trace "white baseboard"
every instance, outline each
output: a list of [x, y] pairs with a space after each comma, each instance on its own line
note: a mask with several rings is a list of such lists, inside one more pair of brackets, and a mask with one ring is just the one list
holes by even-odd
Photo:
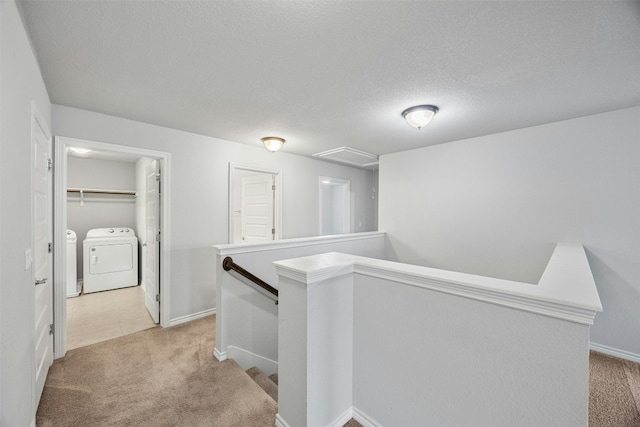
[[229, 345], [227, 349], [228, 358], [235, 360], [241, 368], [245, 370], [255, 366], [264, 372], [267, 376], [278, 372], [278, 362], [259, 355], [238, 347]]
[[[341, 427], [349, 421], [353, 416], [353, 411], [350, 407], [345, 413], [329, 424], [327, 427]], [[288, 423], [281, 417], [279, 413], [276, 414], [275, 427], [290, 427]], [[367, 424], [363, 424], [364, 427], [369, 427]]]
[[281, 417], [279, 413], [276, 414], [275, 427], [290, 427], [286, 421]]
[[590, 345], [590, 350], [623, 359], [631, 361], [636, 363], [640, 363], [640, 355], [611, 347], [591, 342]]
[[228, 359], [228, 352], [226, 351], [222, 352], [218, 350], [219, 349], [214, 347], [214, 357], [220, 362], [224, 361], [224, 360]]
[[357, 408], [353, 406], [352, 411], [353, 415], [352, 417], [364, 427], [384, 427], [370, 416]]
[[212, 315], [216, 313], [216, 308], [206, 310], [188, 315], [179, 317], [178, 318], [170, 319], [169, 327], [174, 326], [194, 320]]
[[344, 426], [347, 422], [353, 418], [353, 407], [349, 407], [345, 412], [329, 424], [328, 427], [340, 427]]
[[[354, 407], [350, 407], [339, 417], [328, 425], [327, 427], [341, 427], [353, 418], [364, 427], [383, 427], [381, 424], [365, 413]], [[290, 427], [288, 423], [279, 414], [276, 414], [275, 427]]]

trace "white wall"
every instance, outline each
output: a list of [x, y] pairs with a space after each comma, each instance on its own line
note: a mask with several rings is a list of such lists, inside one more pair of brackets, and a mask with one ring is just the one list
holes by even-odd
[[588, 326], [416, 287], [397, 284], [383, 279], [357, 275], [354, 285], [353, 405], [383, 426], [513, 426], [520, 425], [543, 426], [584, 426], [588, 424]]
[[[67, 201], [67, 212], [68, 228], [76, 232], [77, 236], [76, 250], [77, 258], [77, 279], [83, 278], [83, 241], [88, 231], [95, 228], [122, 227], [128, 227], [138, 233], [136, 226], [136, 197], [124, 195], [99, 195], [89, 194], [84, 196], [84, 204], [80, 205], [80, 198], [78, 194], [69, 193]], [[67, 165], [67, 183], [69, 188], [107, 189], [112, 190], [136, 191], [135, 163], [68, 156]]]
[[167, 152], [171, 155], [171, 277], [171, 320], [215, 308], [215, 276], [213, 244], [228, 243], [228, 163], [232, 162], [282, 170], [283, 208], [283, 238], [310, 236], [318, 234], [318, 177], [322, 175], [350, 179], [354, 197], [353, 219], [357, 227], [351, 231], [369, 231], [374, 229], [375, 201], [371, 199], [371, 172], [290, 154], [286, 150], [272, 154], [257, 143], [251, 146], [71, 108], [55, 105], [52, 110], [54, 135], [64, 136]]
[[46, 89], [16, 6], [15, 1], [0, 1], [0, 196], [1, 209], [0, 222], [0, 391], [0, 426], [26, 426], [36, 421], [32, 406], [34, 387], [32, 379], [34, 346], [34, 299], [33, 273], [30, 267], [25, 269], [25, 250], [32, 248], [31, 189], [31, 104], [33, 99], [46, 123], [50, 123], [51, 106]]
[[405, 262], [482, 275], [536, 283], [556, 241], [572, 241], [584, 244], [603, 305], [604, 313], [597, 314], [590, 338], [596, 343], [640, 355], [640, 226], [640, 108], [636, 107], [607, 113], [382, 156], [380, 162], [379, 228], [387, 232], [389, 240], [389, 258]]

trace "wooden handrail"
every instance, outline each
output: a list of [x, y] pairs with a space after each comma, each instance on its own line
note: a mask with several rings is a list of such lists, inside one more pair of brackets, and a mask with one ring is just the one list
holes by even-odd
[[225, 271], [232, 270], [251, 281], [257, 285], [261, 288], [275, 296], [275, 303], [278, 304], [278, 290], [273, 287], [265, 282], [261, 279], [246, 270], [240, 266], [234, 263], [232, 257], [226, 257], [223, 259], [222, 266]]

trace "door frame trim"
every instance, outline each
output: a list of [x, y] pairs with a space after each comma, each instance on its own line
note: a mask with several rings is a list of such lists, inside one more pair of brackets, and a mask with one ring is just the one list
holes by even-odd
[[235, 223], [234, 216], [234, 191], [236, 183], [234, 177], [236, 171], [241, 170], [270, 174], [275, 176], [275, 184], [276, 188], [274, 205], [275, 209], [275, 225], [276, 231], [275, 236], [275, 240], [282, 240], [282, 170], [264, 168], [259, 166], [255, 166], [237, 163], [233, 162], [229, 162], [229, 176], [228, 199], [228, 243], [233, 244]]
[[161, 251], [160, 286], [161, 301], [160, 306], [160, 327], [170, 327], [170, 248], [171, 225], [170, 214], [171, 166], [171, 157], [170, 153], [127, 146], [60, 136], [55, 136], [54, 147], [54, 247], [54, 322], [55, 326], [54, 339], [54, 360], [63, 357], [67, 351], [66, 268], [67, 192], [67, 148], [71, 146], [92, 149], [97, 151], [127, 154], [160, 160], [162, 173], [162, 194], [160, 206], [161, 233], [162, 239]]

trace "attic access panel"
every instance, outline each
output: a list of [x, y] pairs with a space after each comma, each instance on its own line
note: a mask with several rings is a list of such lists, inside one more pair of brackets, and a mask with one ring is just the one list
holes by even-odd
[[378, 155], [362, 151], [349, 147], [340, 147], [333, 149], [313, 154], [311, 156], [322, 159], [350, 165], [363, 168], [378, 165]]

